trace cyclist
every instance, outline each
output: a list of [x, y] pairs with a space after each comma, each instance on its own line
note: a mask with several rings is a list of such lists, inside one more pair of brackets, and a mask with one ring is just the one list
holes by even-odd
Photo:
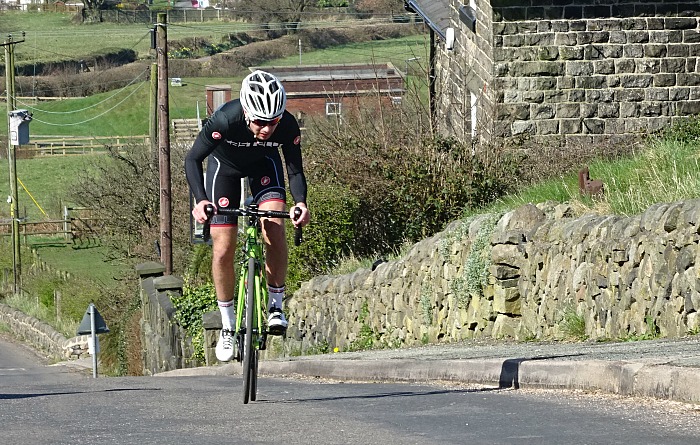
[[[240, 98], [227, 102], [214, 112], [203, 127], [185, 158], [186, 177], [196, 202], [192, 214], [197, 222], [206, 222], [205, 205], [212, 204], [216, 207], [238, 207], [241, 191], [241, 178], [247, 178], [252, 196], [260, 209], [282, 211], [286, 208], [286, 190], [280, 150], [284, 156], [290, 191], [296, 206], [302, 209], [301, 216], [291, 219], [295, 227], [305, 226], [311, 218], [306, 204], [307, 186], [302, 164], [300, 128], [294, 116], [285, 110], [286, 94], [283, 86], [277, 78], [269, 73], [258, 70], [246, 76], [241, 85]], [[211, 223], [211, 236], [213, 244], [212, 274], [222, 321], [222, 328], [216, 348], [216, 356], [219, 361], [230, 361], [234, 355], [234, 330], [235, 316], [234, 299], [235, 277], [233, 271], [237, 237], [237, 219], [231, 216], [213, 215]], [[266, 272], [269, 296], [268, 309], [268, 326], [271, 335], [284, 335], [288, 323], [282, 310], [288, 262], [288, 254], [283, 220], [266, 218], [262, 222], [263, 239], [266, 251]], [[206, 184], [202, 163], [207, 157]]]

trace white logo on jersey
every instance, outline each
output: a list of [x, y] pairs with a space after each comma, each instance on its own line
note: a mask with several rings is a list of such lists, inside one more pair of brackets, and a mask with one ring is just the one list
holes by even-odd
[[229, 145], [233, 147], [243, 148], [254, 147], [261, 147], [282, 148], [283, 144], [276, 142], [265, 141], [245, 142], [239, 142], [226, 139], [225, 142]]

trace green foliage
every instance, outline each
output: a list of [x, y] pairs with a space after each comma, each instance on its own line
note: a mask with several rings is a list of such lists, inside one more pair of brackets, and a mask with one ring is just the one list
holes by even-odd
[[39, 303], [49, 308], [55, 307], [55, 291], [58, 284], [62, 281], [58, 278], [51, 278], [47, 281], [44, 281], [39, 284], [36, 291]]
[[654, 339], [659, 338], [660, 334], [660, 328], [656, 325], [655, 318], [648, 314], [645, 318], [646, 332], [639, 334], [631, 334], [621, 339], [621, 341], [637, 341], [650, 340]]
[[460, 243], [467, 239], [469, 234], [469, 228], [471, 224], [476, 217], [475, 215], [462, 218], [458, 225], [452, 230], [444, 234], [444, 235], [440, 240], [438, 244], [438, 251], [443, 258], [449, 258], [453, 247], [455, 243]]
[[[488, 284], [489, 268], [491, 264], [490, 254], [491, 250], [491, 236], [502, 213], [490, 213], [483, 216], [475, 236], [469, 245], [469, 249], [462, 276], [455, 278], [450, 284], [452, 293], [456, 296], [461, 307], [466, 308], [472, 298], [483, 296], [483, 288]], [[454, 243], [463, 243], [468, 238], [470, 225], [477, 219], [476, 215], [464, 219], [458, 227], [443, 238], [439, 246], [439, 251], [444, 257], [448, 256]]]
[[[80, 322], [90, 302], [97, 302], [100, 298], [104, 291], [103, 287], [86, 277], [72, 275], [66, 278], [59, 278], [54, 271], [37, 271], [23, 273], [23, 289], [30, 295], [35, 296], [36, 301], [52, 314], [51, 319], [55, 320], [59, 318], [67, 321]], [[56, 308], [55, 299], [56, 294], [60, 299], [60, 305]], [[63, 334], [70, 337], [75, 335], [75, 332], [67, 332]]]
[[181, 296], [177, 295], [171, 295], [171, 300], [176, 310], [175, 317], [179, 325], [183, 327], [191, 339], [195, 353], [194, 359], [201, 363], [204, 363], [204, 330], [202, 322], [202, 318], [203, 314], [217, 309], [216, 293], [212, 282], [193, 287], [186, 282]]
[[369, 309], [369, 303], [366, 299], [361, 306], [360, 313], [357, 320], [362, 324], [359, 332], [355, 340], [348, 345], [346, 349], [348, 351], [358, 351], [372, 349], [379, 340], [380, 338], [378, 334], [368, 325]]
[[321, 8], [332, 7], [345, 7], [349, 6], [349, 4], [348, 0], [318, 0], [317, 3], [317, 7]]
[[170, 59], [180, 59], [197, 58], [207, 56], [211, 56], [231, 49], [240, 46], [246, 42], [234, 37], [230, 34], [227, 39], [222, 40], [220, 43], [216, 43], [209, 39], [205, 38], [186, 38], [170, 44], [168, 54]]
[[351, 116], [342, 125], [315, 127], [308, 151], [312, 162], [308, 172], [312, 183], [341, 184], [362, 204], [354, 219], [354, 241], [351, 247], [353, 254], [364, 257], [393, 251], [405, 242], [414, 242], [438, 232], [449, 222], [460, 217], [466, 208], [480, 208], [508, 190], [508, 177], [503, 171], [510, 165], [507, 157], [491, 153], [489, 158], [472, 153], [471, 146], [454, 141], [431, 137], [415, 128], [408, 109], [383, 109], [380, 116], [361, 114]]
[[347, 350], [348, 352], [357, 351], [368, 350], [373, 348], [378, 341], [379, 337], [369, 325], [363, 324], [355, 340], [348, 345]]
[[[360, 208], [357, 198], [347, 189], [339, 185], [309, 184], [308, 204], [311, 215], [311, 223], [303, 229], [303, 241], [301, 245], [291, 248], [289, 254], [289, 266], [287, 284], [290, 294], [299, 287], [300, 283], [309, 279], [314, 276], [327, 273], [344, 255], [348, 254], [353, 241], [354, 231], [354, 220]], [[292, 239], [293, 230], [289, 229], [287, 238]], [[293, 202], [290, 197], [288, 202]]]
[[308, 348], [306, 352], [306, 355], [311, 355], [326, 354], [330, 352], [330, 346], [328, 341], [327, 340], [323, 340], [323, 341], [315, 345]]
[[664, 129], [656, 137], [657, 139], [668, 142], [680, 142], [685, 144], [700, 143], [700, 117], [689, 118], [676, 121], [674, 124]]
[[560, 330], [569, 338], [580, 341], [587, 339], [585, 319], [582, 315], [579, 315], [573, 307], [568, 307], [564, 312], [562, 320], [560, 323]]
[[207, 244], [198, 244], [193, 248], [189, 266], [187, 270], [187, 274], [191, 279], [192, 283], [201, 283], [209, 281], [211, 276], [212, 258], [212, 248]]
[[464, 276], [466, 283], [466, 289], [469, 294], [474, 297], [479, 297], [483, 295], [483, 289], [487, 284], [489, 274], [488, 270], [491, 264], [490, 251], [491, 253], [491, 236], [495, 230], [496, 224], [502, 215], [500, 214], [488, 214], [485, 218], [478, 230], [475, 238], [472, 242], [466, 262]]

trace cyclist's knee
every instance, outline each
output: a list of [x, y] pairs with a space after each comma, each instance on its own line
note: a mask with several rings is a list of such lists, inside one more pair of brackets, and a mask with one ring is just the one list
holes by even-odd
[[235, 249], [213, 249], [212, 254], [212, 262], [219, 264], [224, 264], [233, 263], [235, 255]]

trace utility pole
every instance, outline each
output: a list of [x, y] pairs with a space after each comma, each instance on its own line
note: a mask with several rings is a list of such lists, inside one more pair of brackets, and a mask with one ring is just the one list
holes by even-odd
[[157, 165], [159, 157], [158, 142], [158, 64], [154, 62], [151, 66], [150, 83], [150, 99], [149, 122], [149, 136], [151, 152], [151, 159], [152, 165]]
[[8, 198], [12, 223], [13, 261], [13, 293], [18, 293], [20, 285], [21, 261], [20, 248], [18, 195], [16, 166], [15, 145], [12, 144], [11, 138], [10, 117], [13, 111], [16, 107], [15, 97], [14, 58], [14, 45], [18, 43], [24, 42], [24, 33], [22, 33], [22, 40], [14, 41], [12, 35], [9, 34], [3, 44], [5, 52], [5, 72], [6, 82], [7, 120], [9, 178], [11, 194]]
[[158, 98], [158, 120], [159, 136], [158, 140], [159, 150], [160, 201], [160, 224], [161, 234], [160, 239], [161, 261], [165, 267], [165, 275], [172, 274], [172, 240], [171, 187], [170, 150], [168, 89], [167, 18], [167, 13], [158, 13], [157, 20], [157, 45], [158, 83], [157, 88]]

